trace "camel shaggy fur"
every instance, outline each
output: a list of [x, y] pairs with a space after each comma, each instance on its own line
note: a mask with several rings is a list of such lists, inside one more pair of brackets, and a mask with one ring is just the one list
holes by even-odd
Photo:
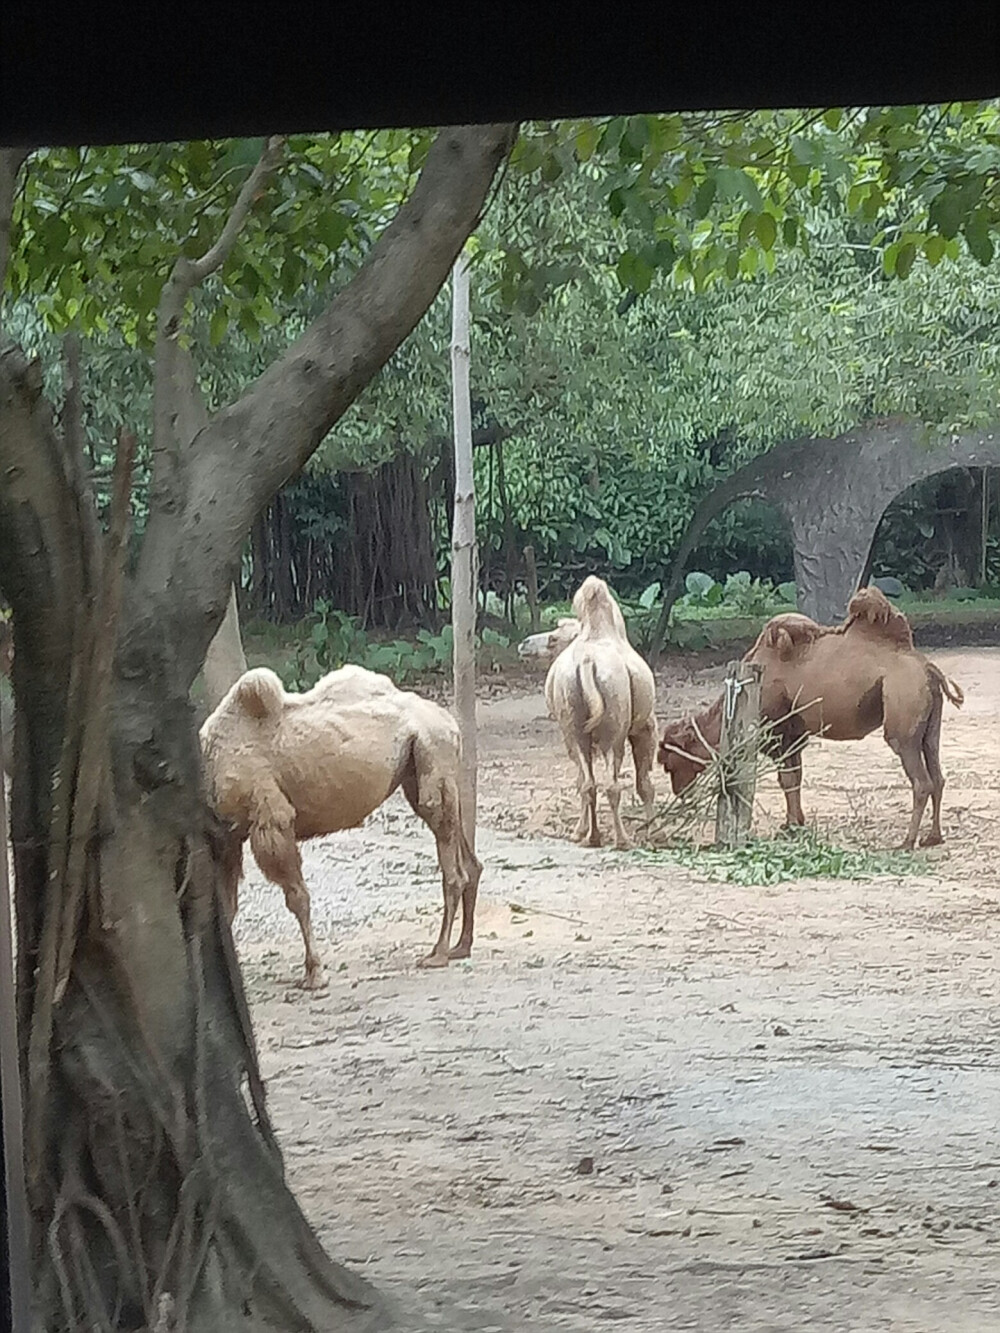
[[[464, 834], [459, 789], [460, 737], [454, 718], [438, 705], [397, 688], [388, 677], [350, 665], [328, 674], [306, 693], [286, 693], [277, 675], [263, 667], [248, 671], [237, 681], [203, 725], [200, 735], [211, 802], [218, 816], [232, 827], [233, 853], [227, 877], [228, 912], [235, 917], [244, 843], [247, 839], [261, 872], [284, 890], [287, 905], [298, 920], [305, 947], [305, 987], [320, 985], [321, 965], [312, 940], [309, 893], [303, 878], [299, 841], [358, 826], [399, 787], [435, 836], [443, 883], [444, 907], [440, 938], [420, 965], [437, 967], [471, 954], [476, 897], [482, 868]], [[458, 902], [462, 903], [462, 927], [457, 945], [449, 948]]]
[[[959, 708], [965, 700], [961, 689], [915, 649], [909, 622], [876, 587], [865, 587], [853, 597], [842, 625], [828, 628], [794, 612], [770, 620], [743, 661], [762, 663], [761, 719], [771, 725], [771, 749], [780, 757], [779, 780], [785, 794], [788, 827], [805, 824], [801, 801], [802, 748], [810, 735], [836, 740], [859, 740], [881, 726], [886, 742], [899, 758], [913, 790], [913, 808], [903, 848], [913, 850], [928, 799], [932, 801], [932, 826], [922, 845], [935, 845], [942, 841], [940, 817], [944, 779], [939, 756], [943, 696]], [[722, 698], [704, 713], [666, 726], [657, 754], [677, 795], [684, 791], [704, 767], [721, 734]]]
[[521, 657], [541, 656], [553, 660], [545, 682], [545, 695], [550, 715], [559, 722], [569, 755], [577, 765], [581, 812], [573, 837], [592, 846], [601, 846], [596, 810], [597, 788], [594, 771], [594, 755], [602, 756], [607, 774], [605, 792], [612, 815], [616, 846], [623, 849], [630, 845], [620, 818], [620, 773], [626, 743], [630, 744], [634, 758], [636, 790], [650, 818], [655, 797], [651, 777], [656, 752], [655, 685], [651, 670], [630, 644], [621, 610], [604, 581], [589, 575], [573, 598], [574, 617], [561, 620], [553, 631], [528, 637], [519, 647]]

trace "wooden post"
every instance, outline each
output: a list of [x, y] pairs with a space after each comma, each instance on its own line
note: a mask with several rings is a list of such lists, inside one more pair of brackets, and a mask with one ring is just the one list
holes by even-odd
[[477, 567], [476, 563], [475, 499], [469, 378], [470, 354], [469, 275], [467, 259], [463, 251], [453, 268], [453, 302], [452, 353], [455, 480], [451, 578], [453, 642], [454, 709], [461, 736], [462, 758], [460, 786], [465, 836], [471, 848], [475, 849], [477, 752], [476, 719], [476, 659], [475, 644]]
[[534, 634], [540, 632], [540, 621], [538, 601], [538, 589], [537, 570], [533, 545], [528, 545], [523, 550], [526, 578], [526, 596], [530, 613], [530, 632]]
[[763, 668], [760, 664], [735, 661], [729, 664], [724, 685], [725, 690], [719, 752], [725, 784], [717, 802], [716, 843], [731, 850], [746, 842], [752, 822], [756, 777], [757, 736], [759, 723], [761, 681]]
[[28, 1217], [24, 1170], [21, 1092], [19, 1075], [11, 921], [11, 897], [8, 864], [9, 849], [4, 780], [3, 743], [0, 737], [0, 920], [0, 1188], [3, 1192], [1, 1203], [5, 1210], [5, 1224], [0, 1227], [0, 1242], [4, 1250], [0, 1258], [0, 1324], [16, 1333], [30, 1333], [30, 1282], [28, 1248]]

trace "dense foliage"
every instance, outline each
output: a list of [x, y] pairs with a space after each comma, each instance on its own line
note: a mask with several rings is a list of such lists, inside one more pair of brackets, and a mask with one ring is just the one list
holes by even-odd
[[[842, 432], [869, 415], [909, 412], [942, 426], [979, 425], [994, 419], [1000, 368], [995, 337], [999, 295], [993, 236], [1000, 208], [1000, 122], [996, 103], [939, 107], [638, 116], [524, 127], [497, 196], [475, 239], [473, 385], [479, 426], [494, 437], [476, 456], [484, 581], [508, 596], [524, 574], [523, 547], [535, 549], [543, 592], [560, 596], [584, 569], [599, 569], [633, 596], [661, 576], [700, 495], [717, 478], [782, 438]], [[87, 434], [99, 484], [119, 425], [131, 426], [149, 448], [152, 349], [160, 292], [178, 253], [198, 256], [214, 238], [263, 145], [250, 141], [49, 150], [33, 155], [17, 208], [7, 289], [11, 330], [43, 355], [50, 392], [59, 400], [59, 338], [71, 327], [82, 333]], [[290, 137], [281, 167], [257, 199], [228, 260], [191, 299], [189, 338], [210, 409], [230, 401], [269, 365], [316, 311], [329, 287], [351, 277], [419, 168], [432, 136], [426, 131]], [[343, 547], [380, 520], [377, 495], [364, 513], [344, 471], [386, 469], [401, 452], [414, 457], [431, 520], [421, 551], [400, 551], [397, 561], [447, 569], [450, 299], [445, 293], [262, 523], [246, 572], [260, 610], [297, 616], [325, 595], [375, 621], [368, 565], [349, 582], [334, 577]], [[719, 578], [736, 568], [777, 581], [791, 577], [788, 537], [775, 513], [744, 502], [712, 525], [698, 563]], [[877, 567], [926, 586], [954, 542], [953, 523], [936, 516], [937, 480], [896, 506], [883, 525]], [[386, 624], [426, 598], [386, 598]], [[279, 597], [263, 552], [292, 570]], [[135, 515], [141, 532], [145, 452], [141, 451]]]

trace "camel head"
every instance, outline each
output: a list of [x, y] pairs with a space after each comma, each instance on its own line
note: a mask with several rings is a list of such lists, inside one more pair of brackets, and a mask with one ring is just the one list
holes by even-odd
[[708, 749], [698, 736], [692, 718], [666, 724], [658, 749], [658, 760], [670, 778], [674, 795], [679, 796], [694, 782], [706, 765], [710, 757]]
[[582, 583], [573, 597], [572, 608], [575, 616], [592, 631], [607, 631], [622, 637], [627, 637], [625, 622], [620, 608], [607, 583], [596, 576], [590, 575]]
[[522, 658], [541, 658], [551, 663], [578, 635], [581, 627], [580, 621], [575, 618], [561, 618], [554, 629], [529, 636], [518, 645], [518, 655]]

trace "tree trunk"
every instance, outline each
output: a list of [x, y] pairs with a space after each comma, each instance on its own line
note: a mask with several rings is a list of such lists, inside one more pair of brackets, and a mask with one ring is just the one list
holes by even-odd
[[537, 569], [533, 545], [527, 545], [523, 551], [526, 577], [526, 595], [530, 616], [530, 630], [532, 634], [539, 633], [540, 627]]
[[453, 312], [452, 357], [455, 458], [455, 488], [452, 569], [452, 610], [454, 669], [454, 704], [462, 741], [461, 789], [466, 840], [475, 849], [477, 766], [475, 626], [476, 622], [476, 567], [475, 504], [469, 381], [470, 355], [469, 308], [469, 269], [464, 253], [455, 264], [453, 275]]
[[[0, 590], [12, 606], [15, 630], [15, 757], [11, 817], [16, 876], [17, 986], [37, 1326], [46, 1332], [166, 1330], [207, 1333], [251, 1330], [355, 1331], [417, 1325], [410, 1316], [398, 1323], [369, 1284], [328, 1260], [284, 1182], [281, 1159], [267, 1115], [252, 1029], [220, 890], [239, 842], [210, 815], [201, 786], [200, 756], [190, 689], [223, 618], [250, 525], [423, 315], [475, 225], [497, 168], [513, 142], [514, 126], [444, 130], [428, 155], [416, 187], [355, 276], [293, 347], [245, 396], [187, 438], [170, 406], [173, 376], [184, 372], [175, 322], [160, 322], [173, 372], [159, 375], [150, 512], [136, 572], [123, 579], [129, 468], [116, 466], [108, 541], [102, 541], [81, 460], [56, 433], [38, 367], [0, 337]], [[10, 213], [10, 159], [0, 152], [0, 271]]]
[[0, 743], [0, 834], [0, 999], [0, 1183], [0, 1246], [0, 1321], [6, 1318], [5, 1326], [13, 1330], [29, 1330], [31, 1295], [28, 1238], [28, 1213], [24, 1174], [21, 1093], [16, 1030], [9, 1020], [15, 1009], [8, 828], [6, 794], [3, 774], [6, 770], [6, 736]]
[[235, 585], [232, 585], [226, 614], [220, 627], [209, 646], [203, 669], [206, 705], [209, 711], [214, 710], [231, 687], [248, 668], [241, 638]]

